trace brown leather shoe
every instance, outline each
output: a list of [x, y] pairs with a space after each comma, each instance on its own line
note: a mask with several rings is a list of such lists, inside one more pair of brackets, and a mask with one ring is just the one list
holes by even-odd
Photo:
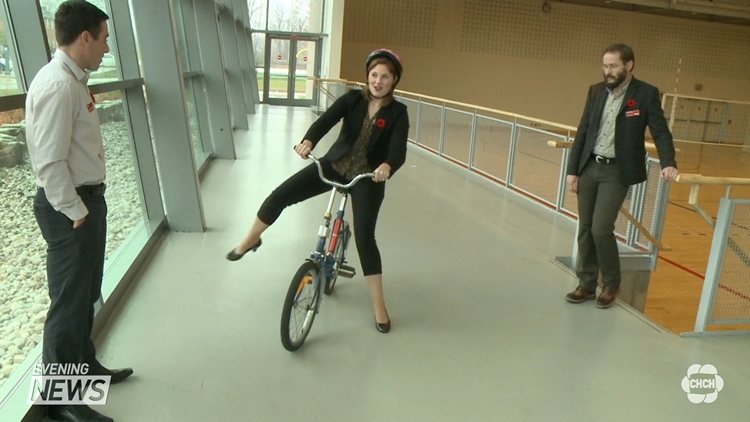
[[611, 307], [620, 291], [619, 287], [616, 289], [612, 287], [604, 287], [602, 291], [597, 300], [596, 306], [601, 309], [605, 309]]
[[580, 286], [576, 288], [576, 290], [566, 295], [565, 298], [568, 302], [575, 303], [581, 303], [587, 300], [595, 299], [596, 295], [595, 292], [590, 291], [587, 289]]

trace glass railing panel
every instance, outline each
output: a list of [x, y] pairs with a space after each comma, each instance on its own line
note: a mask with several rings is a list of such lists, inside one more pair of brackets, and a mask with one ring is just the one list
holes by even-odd
[[440, 151], [441, 122], [442, 114], [442, 107], [440, 106], [423, 102], [420, 113], [419, 120], [420, 145], [427, 147], [435, 151]]
[[478, 116], [477, 123], [474, 158], [473, 167], [502, 181], [506, 181], [507, 177], [513, 123], [484, 116]]
[[459, 111], [451, 108], [447, 108], [445, 118], [445, 128], [443, 150], [443, 154], [467, 166], [469, 166], [472, 136], [472, 126], [473, 114], [463, 111]]
[[555, 206], [557, 201], [563, 150], [556, 148], [552, 148], [546, 143], [552, 139], [565, 140], [562, 136], [517, 124], [516, 147], [511, 181], [512, 185], [541, 200], [551, 206]]

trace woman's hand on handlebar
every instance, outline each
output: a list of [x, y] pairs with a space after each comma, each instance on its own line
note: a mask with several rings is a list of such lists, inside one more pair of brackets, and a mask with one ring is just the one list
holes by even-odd
[[294, 151], [303, 159], [307, 159], [309, 154], [312, 150], [313, 146], [312, 142], [308, 140], [304, 140], [303, 142], [295, 146]]
[[383, 182], [387, 180], [390, 176], [391, 169], [390, 165], [386, 163], [382, 163], [376, 170], [375, 168], [373, 180], [376, 182]]

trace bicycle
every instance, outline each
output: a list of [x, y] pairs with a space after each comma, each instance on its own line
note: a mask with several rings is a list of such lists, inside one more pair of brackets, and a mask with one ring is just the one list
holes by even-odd
[[[292, 279], [284, 301], [281, 322], [281, 342], [286, 350], [295, 351], [301, 347], [310, 331], [316, 315], [319, 311], [322, 298], [320, 291], [329, 296], [333, 291], [338, 277], [353, 278], [356, 270], [346, 264], [347, 249], [351, 234], [349, 223], [344, 220], [345, 209], [349, 194], [349, 189], [362, 179], [368, 177], [374, 177], [374, 173], [359, 174], [346, 184], [339, 183], [326, 178], [319, 160], [310, 153], [309, 157], [317, 165], [319, 176], [325, 183], [332, 186], [327, 208], [318, 231], [317, 247], [300, 267]], [[341, 197], [335, 220], [331, 231], [332, 210], [337, 191]]]

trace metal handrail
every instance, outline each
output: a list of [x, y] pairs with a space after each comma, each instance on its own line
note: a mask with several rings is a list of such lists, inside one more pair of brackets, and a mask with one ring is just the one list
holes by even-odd
[[[710, 215], [702, 206], [699, 201], [700, 185], [715, 185], [740, 186], [750, 186], [750, 178], [717, 177], [705, 176], [698, 174], [679, 174], [675, 181], [681, 183], [687, 183], [692, 184], [688, 202], [691, 206], [711, 228], [715, 228], [716, 223], [715, 218]], [[728, 190], [727, 195], [730, 194]]]
[[750, 178], [719, 177], [705, 176], [698, 174], [679, 174], [675, 181], [683, 183], [699, 184], [722, 185], [741, 185], [750, 186]]
[[[550, 146], [556, 148], [572, 148], [573, 142], [549, 140], [547, 143]], [[656, 145], [652, 142], [645, 141], [645, 147], [648, 152], [654, 153], [658, 153]], [[677, 153], [681, 152], [680, 148], [675, 148], [675, 152]]]
[[[465, 103], [450, 100], [438, 97], [430, 96], [396, 89], [394, 93], [401, 95], [405, 95], [417, 97], [442, 103], [445, 105], [450, 104], [456, 106], [472, 109], [478, 111], [483, 111], [507, 116], [528, 121], [556, 127], [565, 130], [577, 130], [577, 127], [549, 121], [520, 114], [491, 108]], [[315, 78], [316, 81], [349, 84], [353, 84], [359, 86], [364, 86], [363, 83], [350, 81], [341, 79], [327, 79]]]

